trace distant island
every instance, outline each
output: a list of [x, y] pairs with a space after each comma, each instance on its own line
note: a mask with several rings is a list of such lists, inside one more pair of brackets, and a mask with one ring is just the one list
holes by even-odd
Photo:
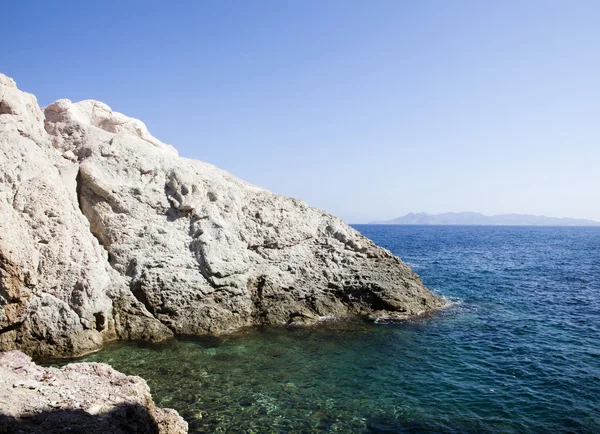
[[451, 212], [447, 213], [436, 214], [420, 213], [409, 213], [404, 216], [385, 221], [373, 221], [368, 224], [407, 225], [499, 225], [522, 226], [600, 226], [600, 222], [586, 219], [566, 218], [560, 218], [541, 216], [522, 214], [504, 214], [489, 216], [473, 212]]

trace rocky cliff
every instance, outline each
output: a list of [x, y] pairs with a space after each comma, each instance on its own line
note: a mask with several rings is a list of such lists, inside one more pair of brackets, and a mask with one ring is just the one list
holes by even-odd
[[176, 150], [151, 136], [142, 122], [114, 112], [102, 102], [60, 100], [41, 110], [34, 96], [18, 90], [13, 80], [0, 74], [0, 350], [21, 349], [33, 355], [76, 355], [97, 349], [106, 341], [119, 338], [159, 340], [177, 334], [216, 334], [255, 324], [313, 323], [324, 317], [407, 318], [442, 306], [441, 299], [431, 294], [409, 267], [388, 251], [375, 245], [336, 217], [296, 199], [279, 196], [245, 182], [209, 164], [179, 157]]

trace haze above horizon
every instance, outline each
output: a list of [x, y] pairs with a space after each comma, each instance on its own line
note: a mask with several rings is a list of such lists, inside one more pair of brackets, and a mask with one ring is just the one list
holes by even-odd
[[490, 2], [466, 1], [441, 2], [345, 1], [161, 2], [35, 2], [26, 0], [3, 5], [4, 21], [0, 34], [5, 42], [0, 71], [15, 79], [20, 89], [36, 94], [42, 107], [59, 98], [100, 100], [116, 110], [144, 121], [153, 135], [177, 148], [182, 156], [210, 162], [246, 180], [281, 194], [297, 197], [355, 223], [396, 218], [416, 209], [433, 214], [469, 209], [489, 215], [515, 213], [600, 220], [600, 25], [600, 2], [584, 0], [572, 3], [550, 0]]
[[519, 214], [513, 213], [507, 214], [489, 215], [473, 212], [454, 212], [435, 214], [411, 212], [403, 216], [399, 216], [393, 219], [382, 221], [375, 221], [369, 222], [369, 224], [414, 225], [483, 225], [506, 226], [600, 226], [600, 222], [588, 219], [579, 219], [567, 217], [556, 217], [539, 215]]

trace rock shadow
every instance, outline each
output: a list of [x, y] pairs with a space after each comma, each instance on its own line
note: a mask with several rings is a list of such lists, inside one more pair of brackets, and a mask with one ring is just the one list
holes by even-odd
[[18, 418], [11, 416], [4, 415], [0, 408], [0, 434], [56, 434], [60, 433], [81, 434], [126, 434], [159, 433], [159, 427], [156, 421], [146, 408], [138, 404], [132, 403], [124, 403], [116, 406], [108, 412], [94, 415], [80, 409], [59, 409], [22, 416]]

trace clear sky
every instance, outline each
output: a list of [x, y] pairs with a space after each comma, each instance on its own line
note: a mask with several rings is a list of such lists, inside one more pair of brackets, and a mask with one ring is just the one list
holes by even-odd
[[144, 121], [154, 136], [178, 148], [182, 156], [204, 160], [277, 193], [297, 197], [353, 222], [392, 218], [410, 212], [474, 211], [489, 214], [513, 212], [600, 219], [600, 1], [522, 1], [371, 0], [269, 1], [18, 1], [2, 3], [0, 71], [14, 78], [22, 89], [36, 94], [42, 107], [59, 98], [101, 100], [116, 110]]

